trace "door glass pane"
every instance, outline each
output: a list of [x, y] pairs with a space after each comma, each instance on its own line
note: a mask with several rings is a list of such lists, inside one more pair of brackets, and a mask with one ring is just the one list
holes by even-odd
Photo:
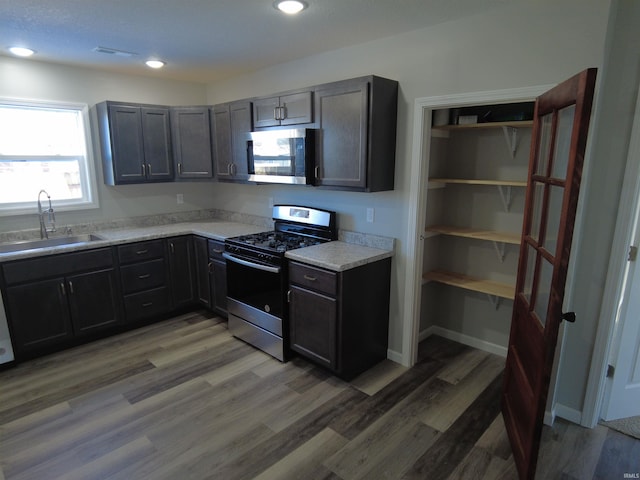
[[553, 265], [541, 256], [541, 264], [538, 279], [534, 311], [542, 325], [545, 326], [548, 305], [550, 298], [550, 294], [553, 272]]
[[533, 208], [530, 231], [530, 235], [536, 242], [540, 243], [540, 230], [542, 211], [544, 197], [545, 185], [534, 181], [533, 184]]
[[537, 175], [547, 176], [547, 172], [548, 162], [551, 144], [551, 138], [553, 114], [551, 113], [540, 118], [541, 123], [540, 132], [540, 141], [536, 170]]
[[570, 145], [575, 113], [575, 104], [560, 110], [558, 116], [558, 124], [556, 134], [555, 147], [551, 175], [553, 178], [566, 179], [567, 168], [570, 150]]
[[562, 205], [564, 193], [564, 188], [556, 186], [550, 186], [549, 197], [549, 201], [547, 226], [545, 234], [545, 239], [543, 243], [544, 248], [555, 256], [562, 212]]
[[527, 260], [525, 276], [523, 289], [523, 293], [528, 303], [531, 303], [531, 299], [533, 280], [535, 272], [535, 264], [537, 256], [537, 252], [534, 248], [527, 244]]

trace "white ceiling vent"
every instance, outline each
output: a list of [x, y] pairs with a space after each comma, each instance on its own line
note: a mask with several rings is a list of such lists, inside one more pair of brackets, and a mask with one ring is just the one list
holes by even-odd
[[127, 57], [137, 56], [138, 54], [139, 53], [125, 51], [107, 47], [100, 46], [93, 48], [93, 51], [100, 53], [120, 56]]

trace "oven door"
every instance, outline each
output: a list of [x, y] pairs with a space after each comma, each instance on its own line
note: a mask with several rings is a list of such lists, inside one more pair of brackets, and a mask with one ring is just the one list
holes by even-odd
[[242, 339], [279, 359], [284, 360], [284, 343], [283, 339], [287, 334], [283, 319], [286, 296], [286, 279], [285, 271], [281, 267], [259, 263], [254, 260], [224, 252], [222, 256], [226, 259], [227, 267], [227, 294], [229, 326], [229, 331], [235, 336]]

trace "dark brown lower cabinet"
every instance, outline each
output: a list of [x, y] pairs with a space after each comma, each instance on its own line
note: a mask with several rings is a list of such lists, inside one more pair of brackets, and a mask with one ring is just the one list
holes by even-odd
[[6, 301], [10, 312], [13, 346], [17, 354], [40, 349], [60, 343], [73, 338], [73, 330], [66, 298], [61, 289], [64, 284], [64, 277], [50, 279], [11, 287], [7, 289]]
[[133, 322], [154, 317], [172, 311], [172, 294], [169, 284], [169, 269], [167, 265], [167, 258], [164, 240], [160, 239], [122, 245], [117, 247], [124, 300], [124, 309], [127, 322]]
[[82, 252], [11, 262], [3, 266], [5, 281], [7, 285], [5, 301], [8, 311], [14, 349], [18, 358], [55, 348], [74, 339], [121, 323], [122, 317], [119, 306], [117, 282], [111, 250], [107, 248], [86, 252]]
[[196, 283], [195, 281], [196, 300], [199, 304], [206, 307], [211, 308], [211, 296], [209, 276], [209, 266], [208, 241], [206, 238], [198, 236], [194, 236], [193, 240], [194, 248], [194, 263]]
[[205, 238], [204, 237], [194, 236], [195, 269], [197, 300], [200, 304], [225, 317], [227, 316], [227, 297], [226, 262], [222, 256], [224, 249], [224, 242]]
[[291, 350], [328, 369], [347, 381], [387, 358], [391, 259], [387, 258], [340, 272], [336, 272], [297, 262], [289, 262], [289, 329]]
[[208, 248], [209, 264], [208, 262], [211, 306], [212, 310], [226, 317], [227, 315], [227, 290], [226, 267], [226, 262], [221, 255], [224, 251], [224, 243], [216, 240], [208, 240]]
[[335, 370], [337, 365], [336, 352], [337, 333], [336, 328], [337, 308], [337, 299], [291, 285], [290, 290], [290, 314], [291, 318], [290, 329], [291, 349], [328, 368]]
[[173, 308], [182, 308], [193, 304], [195, 297], [195, 273], [194, 256], [193, 237], [190, 235], [186, 235], [167, 239], [167, 244], [170, 272], [169, 276], [171, 285], [173, 304]]

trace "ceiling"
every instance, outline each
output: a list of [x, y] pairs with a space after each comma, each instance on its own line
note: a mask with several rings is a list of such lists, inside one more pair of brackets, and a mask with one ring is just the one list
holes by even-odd
[[[308, 8], [296, 16], [288, 16], [276, 10], [272, 0], [0, 0], [0, 55], [8, 55], [7, 46], [25, 46], [36, 50], [35, 60], [99, 68], [110, 71], [153, 76], [202, 83], [209, 83], [311, 55], [377, 39], [475, 14], [512, 3], [512, 0], [307, 0]], [[152, 57], [163, 60], [168, 64], [161, 70], [150, 70], [143, 62]], [[131, 56], [95, 52], [97, 46], [135, 54]]]

